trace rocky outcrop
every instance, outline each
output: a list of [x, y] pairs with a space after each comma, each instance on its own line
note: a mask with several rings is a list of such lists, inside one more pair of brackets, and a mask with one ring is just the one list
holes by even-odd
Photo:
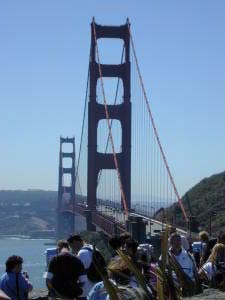
[[214, 289], [205, 289], [203, 293], [189, 298], [189, 297], [184, 299], [187, 300], [225, 300], [225, 292], [222, 292], [218, 290]]
[[30, 293], [29, 294], [29, 299], [38, 300], [48, 300], [48, 293], [47, 289], [41, 289], [39, 290], [34, 290]]

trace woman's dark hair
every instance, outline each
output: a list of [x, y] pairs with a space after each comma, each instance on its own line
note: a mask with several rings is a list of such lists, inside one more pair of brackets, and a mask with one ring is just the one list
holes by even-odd
[[116, 250], [122, 246], [121, 240], [119, 236], [115, 236], [109, 239], [109, 244], [113, 250]]
[[127, 249], [131, 249], [133, 252], [134, 253], [138, 252], [137, 251], [138, 245], [139, 245], [137, 241], [131, 238], [129, 239], [127, 239], [125, 244]]
[[13, 256], [10, 256], [7, 260], [5, 264], [6, 264], [6, 272], [11, 272], [15, 267], [15, 266], [19, 265], [23, 263], [23, 258], [19, 256], [15, 255], [11, 255]]
[[121, 246], [124, 246], [126, 242], [126, 240], [131, 238], [131, 235], [127, 232], [125, 232], [121, 234], [120, 237]]
[[72, 234], [74, 235], [70, 235], [68, 239], [67, 240], [67, 241], [69, 244], [73, 242], [74, 241], [76, 241], [83, 242], [82, 237], [78, 234]]

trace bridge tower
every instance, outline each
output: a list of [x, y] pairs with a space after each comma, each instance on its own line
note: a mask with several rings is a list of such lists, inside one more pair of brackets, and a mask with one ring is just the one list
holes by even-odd
[[[57, 217], [57, 239], [68, 238], [69, 234], [74, 233], [75, 221], [74, 209], [75, 201], [75, 138], [66, 138], [60, 137], [59, 167], [58, 192]], [[63, 152], [63, 144], [72, 144], [72, 152]], [[70, 166], [64, 167], [64, 160], [65, 158], [70, 160]], [[68, 178], [67, 182], [65, 182], [66, 177]]]
[[[103, 26], [96, 24], [94, 20], [91, 25], [92, 30], [91, 37], [90, 77], [90, 96], [88, 106], [88, 168], [87, 191], [87, 198], [88, 208], [90, 212], [96, 210], [97, 196], [97, 182], [99, 172], [104, 169], [115, 169], [115, 166], [113, 154], [109, 153], [106, 154], [97, 152], [97, 130], [99, 121], [106, 118], [104, 105], [97, 102], [96, 92], [97, 82], [100, 77], [96, 53], [95, 33], [96, 35], [96, 39], [103, 38], [114, 38], [122, 39], [124, 43], [125, 57], [124, 63], [116, 65], [114, 64], [101, 64], [102, 77], [119, 78], [123, 81], [123, 103], [116, 105], [107, 105], [110, 119], [120, 120], [122, 133], [122, 147], [121, 152], [116, 153], [118, 161], [122, 184], [127, 204], [129, 210], [131, 206], [131, 201], [130, 197], [131, 191], [131, 112], [130, 89], [130, 48], [129, 23], [121, 26]], [[86, 223], [90, 225], [90, 220]], [[90, 230], [94, 228], [87, 228]]]

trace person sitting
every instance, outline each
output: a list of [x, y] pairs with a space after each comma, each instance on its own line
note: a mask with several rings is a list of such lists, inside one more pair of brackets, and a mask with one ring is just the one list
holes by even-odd
[[31, 283], [28, 279], [27, 273], [22, 273], [22, 270], [23, 258], [19, 256], [13, 255], [7, 259], [6, 263], [6, 272], [4, 273], [0, 279], [0, 289], [5, 293], [13, 300], [27, 300], [28, 298], [28, 294], [33, 288], [32, 284]]
[[83, 265], [81, 261], [77, 257], [70, 253], [69, 245], [67, 241], [63, 240], [59, 240], [57, 244], [58, 248], [58, 255], [54, 256], [50, 261], [48, 266], [48, 270], [45, 275], [46, 283], [52, 297], [79, 299], [78, 297], [82, 294], [83, 290], [82, 289], [82, 284], [84, 280], [85, 274], [85, 270]]
[[200, 278], [208, 284], [213, 287], [221, 287], [221, 284], [224, 284], [225, 266], [225, 245], [221, 243], [218, 243], [213, 247], [212, 252], [208, 259], [208, 261], [200, 268], [199, 273]]
[[196, 264], [198, 268], [203, 265], [203, 257], [205, 253], [209, 239], [208, 233], [205, 231], [201, 231], [199, 234], [199, 241], [196, 241], [192, 243], [192, 252], [195, 259]]

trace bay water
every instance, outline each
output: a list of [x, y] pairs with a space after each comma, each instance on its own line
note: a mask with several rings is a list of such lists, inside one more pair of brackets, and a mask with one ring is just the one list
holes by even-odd
[[24, 261], [23, 266], [23, 271], [27, 271], [33, 285], [35, 289], [45, 288], [45, 280], [43, 277], [46, 267], [46, 259], [45, 250], [48, 248], [54, 247], [54, 240], [42, 239], [35, 239], [13, 238], [0, 238], [0, 276], [5, 272], [5, 263], [8, 257], [12, 255], [18, 255], [22, 257]]

